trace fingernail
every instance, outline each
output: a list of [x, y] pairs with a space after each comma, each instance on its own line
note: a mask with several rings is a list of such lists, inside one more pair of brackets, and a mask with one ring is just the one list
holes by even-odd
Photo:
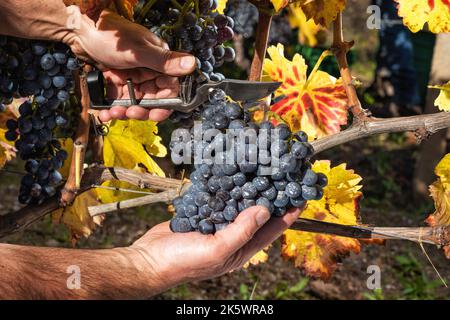
[[270, 218], [270, 214], [268, 210], [265, 208], [263, 209], [261, 209], [256, 215], [256, 222], [258, 226], [259, 227], [260, 227], [266, 223]]
[[192, 69], [193, 65], [194, 65], [195, 61], [194, 57], [190, 56], [185, 56], [180, 59], [180, 65], [181, 69], [185, 69], [188, 70]]

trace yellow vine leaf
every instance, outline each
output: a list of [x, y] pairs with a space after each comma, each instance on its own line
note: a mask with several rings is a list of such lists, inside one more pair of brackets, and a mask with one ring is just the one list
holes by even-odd
[[73, 153], [73, 141], [70, 137], [66, 139], [61, 139], [59, 140], [63, 149], [68, 153], [68, 157], [65, 161], [62, 168], [61, 168], [60, 172], [64, 178], [67, 178], [69, 175], [71, 164], [72, 157]]
[[439, 95], [435, 101], [435, 106], [436, 106], [442, 111], [450, 111], [450, 81], [445, 84], [441, 85], [429, 86], [428, 87], [433, 89], [437, 89], [441, 90]]
[[16, 156], [16, 151], [14, 147], [14, 142], [8, 141], [5, 137], [5, 133], [8, 131], [6, 127], [6, 122], [8, 119], [17, 118], [8, 107], [4, 112], [0, 112], [0, 168], [2, 168], [7, 162], [12, 160]]
[[216, 11], [221, 14], [223, 14], [226, 7], [227, 3], [228, 0], [218, 0], [218, 5]]
[[293, 4], [301, 7], [305, 14], [308, 19], [313, 19], [315, 23], [321, 25], [325, 27], [329, 26], [333, 20], [335, 20], [339, 12], [340, 12], [344, 9], [346, 4], [346, 0], [300, 0]]
[[83, 237], [89, 237], [95, 229], [96, 227], [101, 225], [105, 217], [101, 216], [91, 217], [88, 211], [88, 207], [91, 206], [98, 205], [99, 203], [96, 192], [92, 189], [81, 194], [76, 197], [73, 204], [65, 208], [58, 209], [52, 213], [53, 221], [56, 223], [63, 223], [68, 227], [71, 233], [73, 242]]
[[[362, 195], [360, 182], [362, 178], [352, 170], [348, 170], [345, 163], [331, 168], [331, 161], [323, 160], [313, 163], [314, 171], [326, 174], [330, 182], [324, 189], [324, 196], [321, 200], [309, 201], [306, 209], [301, 213], [300, 217], [315, 220], [346, 225], [359, 225], [359, 201]], [[307, 275], [327, 279], [331, 276], [341, 258], [346, 256], [351, 252], [360, 253], [360, 242], [355, 239], [337, 236], [291, 230], [286, 230], [283, 235], [282, 242], [282, 256], [294, 261], [295, 266], [303, 270]]]
[[395, 0], [398, 4], [398, 12], [400, 17], [403, 17], [403, 23], [413, 32], [417, 32], [423, 29], [425, 23], [428, 23], [429, 30], [434, 33], [441, 33], [450, 32], [450, 2], [447, 0]]
[[[157, 123], [152, 121], [125, 120], [127, 121], [116, 120], [110, 123], [108, 135], [104, 138], [104, 147], [103, 151], [104, 157], [104, 165], [110, 167], [119, 167], [141, 171], [145, 171], [160, 176], [165, 176], [164, 172], [153, 159], [152, 156], [163, 157], [167, 155], [167, 150], [161, 142], [161, 138], [157, 135], [158, 131]], [[137, 197], [143, 194], [98, 188], [96, 190], [98, 197], [102, 203], [108, 203], [120, 201]], [[127, 189], [138, 189], [137, 187], [125, 182], [111, 181], [107, 181], [101, 185], [103, 186]]]
[[127, 120], [123, 121], [119, 120], [113, 120], [109, 127], [109, 132], [104, 140], [104, 165], [110, 167], [120, 167], [129, 169], [133, 169], [138, 165], [144, 166], [148, 172], [156, 174], [160, 176], [165, 176], [164, 172], [150, 156], [163, 157], [167, 155], [167, 150], [161, 142], [161, 137], [157, 136], [158, 130], [157, 123], [152, 121]]
[[289, 0], [270, 0], [273, 5], [276, 12], [278, 12], [284, 8], [289, 4]]
[[[447, 154], [439, 163], [435, 169], [435, 172], [438, 178], [429, 188], [431, 197], [434, 199], [435, 205], [435, 212], [432, 214], [425, 220], [427, 224], [433, 227], [436, 226], [444, 226], [450, 224], [450, 185], [449, 181], [450, 177], [450, 154]], [[450, 245], [443, 246], [443, 249], [446, 257], [450, 260]]]
[[317, 42], [316, 34], [323, 28], [312, 20], [306, 18], [305, 14], [300, 6], [292, 5], [292, 3], [289, 7], [289, 12], [288, 16], [290, 24], [292, 29], [299, 29], [298, 35], [298, 39], [299, 43], [312, 47], [316, 47], [318, 40]]
[[[435, 205], [435, 211], [433, 214], [429, 215], [426, 221], [431, 227], [438, 226], [445, 226], [450, 225], [450, 154], [447, 154], [438, 164], [435, 169], [435, 174], [439, 177], [429, 188], [431, 197], [433, 198]], [[448, 245], [443, 247], [446, 258], [450, 259], [450, 245]]]
[[243, 268], [245, 268], [245, 269], [253, 265], [258, 265], [258, 264], [267, 262], [268, 258], [269, 257], [267, 252], [270, 246], [269, 246], [261, 250], [254, 255], [251, 259], [244, 264]]
[[271, 106], [271, 111], [279, 115], [290, 127], [292, 131], [304, 130], [311, 139], [319, 138], [331, 134], [339, 132], [341, 126], [347, 124], [347, 107], [348, 101], [345, 90], [340, 80], [333, 77], [327, 73], [316, 69], [307, 77], [307, 66], [303, 57], [299, 54], [295, 54], [291, 62], [284, 57], [284, 47], [281, 43], [276, 46], [271, 46], [268, 50], [269, 58], [264, 60], [263, 70], [264, 74], [262, 78], [266, 81], [279, 81], [283, 83], [275, 93], [276, 98], [281, 96], [280, 100]]

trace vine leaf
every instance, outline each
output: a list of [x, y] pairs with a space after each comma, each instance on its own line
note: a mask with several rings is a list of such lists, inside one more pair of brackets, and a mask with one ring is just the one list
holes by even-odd
[[344, 9], [346, 4], [346, 0], [300, 0], [294, 3], [295, 6], [300, 6], [308, 19], [313, 19], [315, 23], [323, 26], [328, 27], [336, 18], [339, 12], [340, 12]]
[[261, 250], [254, 255], [249, 261], [244, 264], [243, 268], [247, 268], [253, 265], [256, 265], [267, 262], [269, 256], [268, 255], [267, 250], [270, 248], [268, 247]]
[[272, 46], [268, 49], [269, 59], [265, 59], [263, 67], [264, 74], [262, 78], [266, 81], [279, 81], [283, 83], [274, 94], [281, 99], [271, 106], [271, 111], [279, 115], [290, 127], [292, 131], [304, 130], [311, 139], [319, 138], [331, 134], [339, 132], [342, 125], [347, 124], [347, 108], [348, 100], [346, 94], [345, 89], [340, 80], [333, 77], [325, 72], [317, 70], [317, 65], [307, 78], [307, 66], [303, 57], [299, 54], [295, 54], [291, 62], [284, 57], [284, 47], [281, 43], [276, 46]]
[[450, 2], [447, 0], [395, 0], [398, 4], [398, 13], [400, 17], [403, 17], [403, 23], [413, 32], [417, 32], [423, 29], [425, 23], [428, 23], [429, 30], [434, 33], [441, 33], [450, 32]]
[[316, 46], [318, 42], [316, 36], [318, 32], [322, 30], [322, 27], [314, 22], [312, 19], [307, 19], [305, 14], [300, 6], [292, 5], [292, 3], [289, 7], [289, 14], [288, 16], [290, 25], [292, 29], [298, 28], [298, 39], [299, 43], [312, 47]]
[[0, 114], [0, 168], [2, 168], [7, 162], [12, 160], [16, 155], [16, 151], [14, 147], [14, 142], [8, 141], [5, 137], [5, 133], [8, 131], [6, 125], [6, 121], [9, 119], [16, 118], [16, 116], [11, 112], [9, 108]]
[[441, 90], [439, 95], [435, 101], [435, 106], [436, 106], [442, 111], [450, 111], [450, 81], [445, 84], [441, 85], [429, 86], [428, 87], [433, 89], [437, 89]]
[[[429, 188], [431, 197], [434, 199], [435, 205], [435, 211], [433, 214], [429, 215], [426, 221], [431, 227], [438, 226], [445, 226], [450, 225], [450, 154], [447, 154], [438, 164], [435, 169], [435, 174], [439, 177]], [[450, 259], [450, 245], [444, 246], [444, 251], [447, 258]]]
[[73, 151], [73, 141], [70, 137], [66, 139], [60, 139], [61, 147], [67, 152], [68, 156], [68, 157], [64, 162], [63, 166], [60, 170], [61, 175], [66, 179], [69, 175], [70, 170], [71, 166]]
[[86, 237], [90, 236], [97, 226], [101, 225], [105, 217], [100, 215], [99, 216], [91, 217], [88, 211], [88, 206], [98, 205], [99, 201], [98, 200], [96, 191], [92, 189], [77, 196], [72, 205], [65, 208], [58, 209], [52, 213], [53, 221], [56, 223], [64, 223], [69, 229], [72, 236], [72, 242], [74, 243], [82, 237]]
[[[359, 225], [359, 201], [362, 195], [360, 182], [362, 178], [352, 170], [346, 169], [346, 163], [332, 168], [330, 161], [322, 160], [313, 164], [314, 171], [326, 174], [329, 179], [329, 184], [324, 189], [324, 196], [321, 200], [309, 201], [306, 209], [301, 213], [300, 217], [310, 219], [346, 225]], [[307, 275], [324, 279], [328, 279], [336, 268], [339, 260], [351, 252], [359, 253], [361, 245], [358, 240], [339, 236], [319, 234], [292, 230], [286, 230], [282, 238], [282, 256], [294, 261], [296, 267], [304, 270]]]
[[221, 14], [223, 14], [225, 9], [227, 5], [228, 0], [218, 0], [218, 5], [216, 11]]
[[[117, 120], [110, 123], [108, 135], [104, 138], [104, 147], [103, 151], [104, 159], [104, 165], [108, 167], [119, 167], [136, 170], [142, 172], [149, 172], [164, 177], [165, 173], [157, 164], [151, 156], [162, 157], [167, 156], [167, 150], [161, 142], [161, 138], [157, 135], [158, 131], [157, 122], [149, 121], [128, 120], [124, 121]], [[97, 188], [97, 194], [101, 203], [110, 203], [120, 201], [137, 197], [142, 195], [130, 192], [124, 192], [117, 190], [109, 190]], [[138, 189], [137, 187], [125, 182], [115, 181], [106, 181], [101, 186], [113, 187], [125, 189]]]
[[273, 5], [276, 12], [278, 12], [284, 8], [289, 4], [289, 0], [270, 0]]
[[127, 120], [123, 121], [119, 120], [115, 120], [110, 123], [108, 135], [104, 138], [104, 164], [108, 167], [121, 167], [129, 169], [133, 169], [138, 165], [145, 167], [148, 172], [156, 174], [160, 176], [165, 176], [164, 172], [150, 156], [163, 157], [167, 155], [167, 150], [161, 142], [161, 137], [157, 136], [158, 130], [157, 123], [152, 121]]

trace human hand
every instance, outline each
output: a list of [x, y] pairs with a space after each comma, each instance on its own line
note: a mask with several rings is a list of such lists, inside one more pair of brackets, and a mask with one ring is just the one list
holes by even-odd
[[141, 254], [149, 267], [144, 269], [152, 270], [162, 284], [164, 290], [181, 283], [196, 280], [201, 280], [216, 277], [240, 268], [256, 253], [270, 244], [280, 236], [298, 217], [300, 210], [291, 210], [283, 217], [270, 219], [270, 215], [266, 208], [260, 206], [256, 206], [243, 211], [234, 222], [222, 230], [213, 235], [204, 235], [195, 232], [187, 233], [172, 233], [169, 228], [169, 223], [165, 222], [154, 227], [130, 247]]
[[[104, 10], [96, 23], [84, 15], [80, 29], [75, 30], [75, 35], [67, 38], [67, 42], [75, 54], [84, 60], [93, 61], [104, 73], [111, 98], [130, 98], [126, 86], [126, 80], [131, 78], [135, 84], [137, 98], [169, 98], [178, 96], [178, 81], [177, 77], [194, 72], [196, 62], [194, 57], [188, 54], [170, 51], [166, 43], [144, 27], [126, 20], [110, 10]], [[170, 111], [158, 109], [150, 110], [138, 107], [127, 108], [123, 107], [115, 107], [108, 111], [104, 110], [100, 114], [100, 120], [107, 121], [114, 119], [121, 119], [130, 118], [143, 120], [148, 119], [159, 121], [163, 120], [170, 115]]]

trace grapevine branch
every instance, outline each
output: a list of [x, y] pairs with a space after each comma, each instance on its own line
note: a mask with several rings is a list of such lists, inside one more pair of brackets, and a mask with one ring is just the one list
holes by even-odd
[[79, 123], [75, 136], [70, 169], [68, 178], [64, 187], [62, 190], [60, 201], [63, 207], [71, 204], [74, 200], [79, 188], [79, 182], [82, 172], [81, 172], [89, 139], [90, 121], [89, 111], [90, 107], [90, 98], [88, 89], [86, 76], [93, 68], [89, 65], [84, 65], [81, 76], [77, 77], [76, 81], [77, 85], [76, 90], [78, 96], [81, 97], [81, 106], [82, 108], [80, 116]]
[[262, 71], [263, 64], [267, 48], [272, 18], [271, 14], [265, 11], [259, 9], [259, 18], [257, 26], [256, 33], [255, 50], [253, 59], [250, 70], [249, 80], [256, 81], [261, 81]]
[[354, 115], [354, 123], [368, 120], [368, 114], [367, 110], [363, 109], [355, 88], [353, 78], [350, 71], [347, 60], [347, 54], [349, 50], [353, 45], [354, 41], [348, 42], [344, 41], [342, 19], [342, 12], [340, 12], [334, 22], [333, 29], [333, 42], [331, 50], [335, 55], [340, 72], [343, 84], [347, 94], [349, 110]]

